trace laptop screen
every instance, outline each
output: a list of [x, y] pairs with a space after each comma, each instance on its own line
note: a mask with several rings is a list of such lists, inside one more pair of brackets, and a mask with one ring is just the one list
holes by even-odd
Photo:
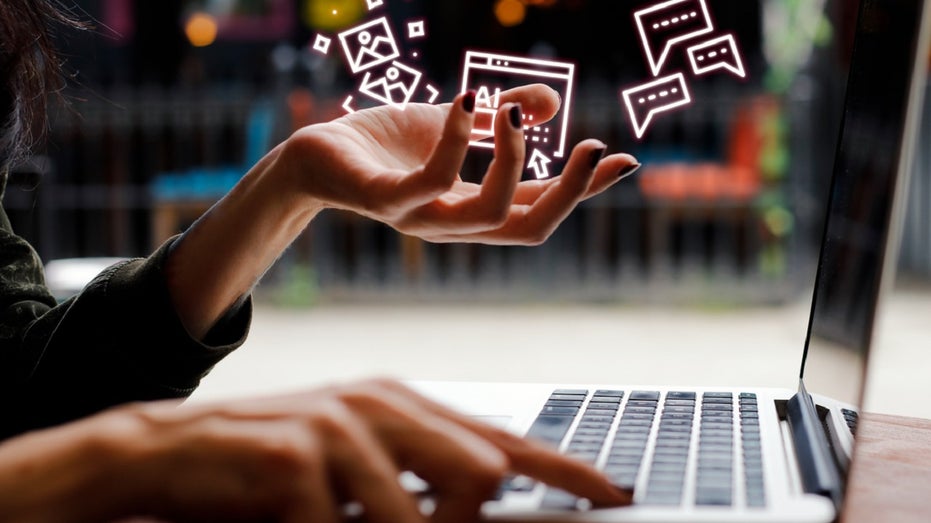
[[[923, 63], [926, 50], [918, 51], [922, 28], [924, 2], [920, 0], [863, 0], [861, 7], [847, 88], [847, 97], [829, 199], [827, 218], [813, 301], [809, 338], [800, 371], [808, 389], [858, 406], [861, 399], [865, 376], [865, 364], [872, 336], [877, 303], [884, 277], [884, 268], [890, 239], [895, 239], [896, 191], [904, 185], [917, 116], [922, 112], [912, 92], [919, 75], [916, 64]], [[892, 273], [893, 260], [888, 260], [885, 273]]]

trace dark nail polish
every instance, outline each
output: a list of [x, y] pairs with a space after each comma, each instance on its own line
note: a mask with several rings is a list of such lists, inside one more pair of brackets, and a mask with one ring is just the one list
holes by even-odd
[[590, 165], [591, 169], [595, 169], [603, 157], [606, 151], [606, 147], [602, 147], [596, 149], [591, 152], [590, 159]]
[[619, 173], [618, 177], [621, 179], [625, 178], [635, 173], [641, 168], [641, 164], [637, 163], [637, 164], [630, 165], [622, 169]]
[[462, 103], [464, 110], [468, 113], [473, 113], [475, 109], [476, 97], [476, 93], [474, 90], [470, 90], [465, 93]]
[[511, 125], [516, 129], [522, 129], [522, 122], [523, 118], [521, 106], [519, 104], [512, 107], [509, 112], [510, 119]]

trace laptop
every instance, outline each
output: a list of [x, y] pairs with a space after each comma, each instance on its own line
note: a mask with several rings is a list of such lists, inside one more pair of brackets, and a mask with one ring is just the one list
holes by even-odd
[[[835, 520], [843, 508], [846, 476], [851, 464], [876, 310], [884, 286], [892, 279], [905, 188], [920, 118], [931, 27], [931, 11], [926, 0], [862, 0], [848, 83], [806, 342], [801, 352], [801, 368], [797, 389], [679, 387], [613, 384], [513, 384], [420, 382], [411, 384], [425, 394], [474, 415], [484, 417], [602, 469], [617, 484], [635, 488], [634, 506], [595, 510], [568, 493], [519, 477], [506, 481], [496, 499], [482, 507], [489, 520], [604, 521], [762, 521], [827, 522]], [[789, 387], [796, 378], [785, 376]]]

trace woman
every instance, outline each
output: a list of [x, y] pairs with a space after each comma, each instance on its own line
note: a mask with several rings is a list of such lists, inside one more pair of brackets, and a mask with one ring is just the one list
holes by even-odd
[[[14, 234], [0, 206], [0, 437], [9, 438], [0, 445], [0, 519], [7, 521], [105, 521], [140, 515], [181, 520], [225, 520], [340, 521], [344, 502], [359, 501], [370, 521], [424, 521], [413, 499], [397, 483], [399, 471], [412, 470], [431, 483], [439, 501], [431, 521], [470, 521], [506, 473], [525, 473], [603, 504], [628, 504], [631, 494], [616, 489], [599, 473], [538, 446], [450, 411], [391, 381], [374, 381], [246, 402], [177, 407], [215, 363], [243, 342], [251, 316], [250, 290], [269, 266], [318, 213], [331, 208], [350, 210], [430, 241], [533, 245], [544, 241], [580, 200], [601, 192], [639, 166], [629, 155], [604, 156], [605, 146], [593, 139], [577, 145], [560, 179], [519, 183], [524, 163], [523, 111], [547, 120], [558, 111], [558, 95], [543, 86], [528, 86], [505, 93], [495, 129], [495, 157], [481, 185], [462, 183], [457, 174], [467, 152], [475, 105], [475, 93], [465, 93], [446, 106], [415, 105], [402, 112], [382, 107], [302, 129], [267, 154], [232, 191], [181, 236], [171, 240], [149, 257], [120, 264], [103, 272], [78, 296], [57, 306], [44, 284], [41, 265], [31, 246]], [[4, 0], [0, 6], [0, 105], [3, 117], [1, 189], [10, 165], [24, 154], [45, 118], [45, 96], [60, 86], [60, 67], [52, 48], [53, 25], [78, 26], [53, 0]]]

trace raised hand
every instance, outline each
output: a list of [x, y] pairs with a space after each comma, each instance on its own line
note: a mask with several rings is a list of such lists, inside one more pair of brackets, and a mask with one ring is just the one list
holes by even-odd
[[481, 184], [463, 182], [459, 174], [468, 150], [474, 119], [475, 93], [462, 94], [451, 104], [440, 106], [413, 104], [402, 110], [387, 106], [351, 114], [334, 121], [301, 129], [288, 140], [278, 161], [301, 180], [296, 183], [325, 206], [350, 210], [387, 224], [404, 233], [435, 242], [471, 242], [534, 245], [545, 241], [580, 201], [601, 192], [640, 166], [630, 155], [619, 154], [605, 157], [605, 145], [595, 139], [585, 140], [575, 147], [560, 178], [519, 182], [526, 163], [522, 113], [533, 115], [535, 122], [550, 120], [560, 107], [557, 93], [544, 85], [533, 85], [505, 91], [495, 123], [495, 154]]

